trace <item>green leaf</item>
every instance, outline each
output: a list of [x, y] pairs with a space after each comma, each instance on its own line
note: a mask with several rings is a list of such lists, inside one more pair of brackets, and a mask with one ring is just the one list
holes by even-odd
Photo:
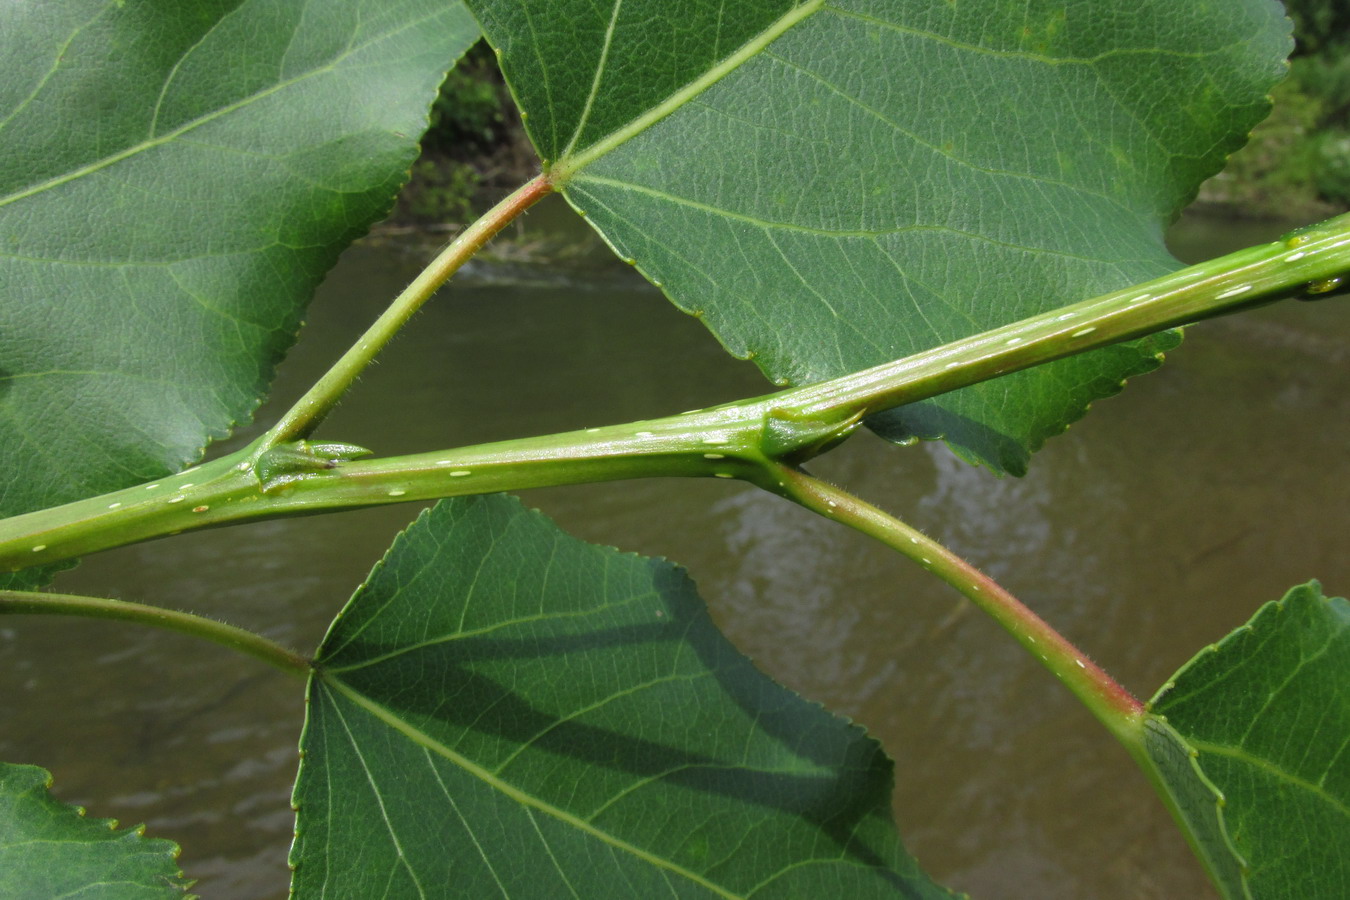
[[671, 564], [586, 544], [501, 495], [443, 501], [409, 527], [335, 622], [318, 655], [302, 743], [294, 885], [300, 896], [401, 897], [418, 893], [463, 897], [947, 897], [904, 852], [891, 820], [892, 764], [864, 732], [771, 682], [722, 638], [686, 575]]
[[1222, 793], [1200, 768], [1197, 751], [1163, 720], [1149, 715], [1143, 722], [1143, 756], [1140, 763], [1181, 828], [1185, 836], [1215, 885], [1228, 898], [1248, 898], [1243, 886], [1242, 871], [1245, 865], [1233, 846], [1224, 821], [1221, 805]]
[[32, 766], [0, 763], [0, 898], [43, 898], [74, 897], [103, 900], [131, 900], [135, 898], [183, 898], [190, 882], [185, 880], [177, 865], [178, 847], [169, 840], [144, 838], [142, 827], [116, 830], [116, 821], [84, 818], [82, 810], [56, 801], [48, 792], [52, 777], [45, 770]]
[[1174, 795], [1173, 809], [1227, 897], [1264, 900], [1350, 896], [1350, 788], [1350, 603], [1341, 598], [1327, 599], [1316, 582], [1294, 588], [1281, 601], [1265, 605], [1250, 622], [1185, 665], [1151, 702], [1150, 731], [1164, 737], [1148, 742], [1148, 756], [1165, 791]]
[[[1123, 6], [1114, 0], [902, 4], [885, 0], [714, 3], [695, 0], [470, 0], [526, 114], [531, 135], [573, 204], [680, 307], [702, 318], [733, 354], [751, 357], [778, 383], [804, 383], [848, 373], [1165, 273], [1178, 265], [1162, 245], [1163, 228], [1263, 116], [1289, 46], [1288, 22], [1271, 0], [1148, 0]], [[960, 454], [1002, 471], [1022, 473], [1031, 452], [1134, 374], [1149, 370], [1179, 338], [1169, 333], [1015, 375], [878, 417], [872, 425], [894, 439], [945, 437]]]
[[7, 4], [0, 30], [5, 76], [0, 88], [0, 462], [7, 478], [0, 516], [18, 514], [159, 477], [199, 458], [204, 445], [248, 418], [267, 389], [276, 363], [292, 342], [310, 294], [341, 249], [387, 210], [417, 151], [416, 143], [444, 72], [478, 35], [463, 4], [441, 0], [333, 0], [320, 5], [280, 0], [120, 2], [65, 0]]
[[15, 572], [0, 573], [0, 590], [36, 590], [50, 583], [57, 573], [75, 566], [75, 560], [62, 563], [44, 566], [37, 566]]

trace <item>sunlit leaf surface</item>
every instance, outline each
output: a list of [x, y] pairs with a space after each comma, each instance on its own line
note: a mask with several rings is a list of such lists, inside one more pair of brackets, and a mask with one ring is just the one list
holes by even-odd
[[1292, 589], [1281, 602], [1266, 605], [1248, 624], [1188, 662], [1150, 704], [1155, 731], [1170, 730], [1173, 738], [1150, 742], [1149, 754], [1166, 788], [1177, 796], [1176, 806], [1228, 897], [1262, 900], [1296, 900], [1350, 896], [1350, 747], [1350, 606], [1344, 598], [1327, 599], [1316, 582]]
[[0, 898], [88, 898], [92, 900], [158, 900], [184, 897], [188, 885], [175, 862], [179, 850], [171, 841], [144, 838], [139, 828], [117, 830], [115, 821], [84, 818], [81, 810], [59, 803], [47, 792], [51, 775], [37, 767], [0, 763]]
[[[752, 357], [775, 382], [804, 383], [855, 371], [1164, 273], [1178, 265], [1162, 245], [1163, 228], [1268, 110], [1267, 91], [1282, 74], [1289, 24], [1270, 0], [946, 2], [744, 0], [730, 4], [705, 0], [468, 0], [501, 58], [539, 152], [564, 179], [569, 200], [680, 307], [701, 317], [733, 354]], [[1024, 472], [1030, 453], [1130, 376], [1157, 366], [1157, 354], [1177, 342], [1170, 334], [1042, 367], [879, 417], [871, 424], [893, 439], [945, 437], [959, 453], [1001, 471]]]
[[6, 473], [0, 517], [42, 508], [160, 476], [196, 460], [205, 444], [247, 419], [267, 389], [275, 364], [293, 340], [311, 292], [343, 247], [387, 211], [417, 152], [416, 144], [442, 75], [478, 34], [463, 5], [445, 0], [334, 0], [320, 4], [259, 0], [63, 1], [6, 4], [0, 20], [0, 333], [0, 468]]

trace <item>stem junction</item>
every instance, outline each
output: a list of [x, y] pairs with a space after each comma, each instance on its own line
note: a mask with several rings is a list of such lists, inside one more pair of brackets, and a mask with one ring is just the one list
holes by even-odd
[[155, 482], [0, 521], [0, 571], [13, 571], [186, 530], [246, 520], [535, 487], [657, 476], [740, 478], [774, 491], [783, 465], [798, 465], [843, 441], [869, 415], [1049, 361], [1215, 315], [1289, 296], [1316, 297], [1337, 286], [1350, 267], [1350, 215], [1340, 216], [1281, 239], [895, 361], [830, 380], [740, 402], [666, 418], [407, 456], [358, 460], [367, 450], [344, 444], [317, 444], [304, 441], [376, 352], [434, 291], [494, 234], [553, 188], [541, 175], [513, 193], [448, 247], [332, 369], [265, 435], [243, 451]]

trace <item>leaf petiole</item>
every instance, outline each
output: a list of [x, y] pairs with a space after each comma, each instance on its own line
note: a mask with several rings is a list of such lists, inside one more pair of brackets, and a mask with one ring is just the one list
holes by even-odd
[[905, 555], [953, 587], [1002, 626], [1069, 689], [1109, 731], [1131, 751], [1141, 743], [1145, 711], [1143, 704], [1057, 631], [988, 576], [934, 539], [849, 493], [794, 468], [781, 467], [778, 492], [815, 513], [853, 528]]
[[446, 247], [390, 305], [356, 342], [282, 417], [266, 434], [257, 446], [259, 455], [277, 445], [309, 436], [360, 374], [425, 302], [494, 236], [531, 206], [554, 189], [547, 175], [539, 175], [522, 185], [471, 225]]
[[231, 625], [186, 612], [166, 609], [133, 602], [66, 594], [13, 591], [0, 591], [0, 615], [29, 614], [58, 615], [117, 620], [170, 630], [211, 641], [260, 660], [286, 672], [304, 677], [310, 674], [310, 661], [259, 634]]

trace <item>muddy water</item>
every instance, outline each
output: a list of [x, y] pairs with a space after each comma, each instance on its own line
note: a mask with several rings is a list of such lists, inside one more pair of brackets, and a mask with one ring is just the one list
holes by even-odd
[[[1127, 758], [1051, 678], [955, 594], [866, 540], [736, 484], [654, 481], [535, 492], [527, 497], [577, 535], [686, 564], [732, 639], [778, 679], [868, 726], [897, 760], [896, 813], [910, 847], [934, 876], [981, 899], [1212, 897], [1178, 834]], [[1319, 576], [1330, 592], [1349, 592], [1350, 307], [1337, 302], [1281, 305], [1195, 327], [1162, 371], [1137, 380], [1040, 452], [1025, 479], [994, 479], [933, 446], [899, 449], [859, 435], [815, 468], [944, 540], [1000, 579], [1141, 696], [1150, 694], [1180, 663], [1296, 583]], [[0, 758], [50, 767], [59, 796], [181, 842], [184, 866], [210, 898], [283, 898], [302, 684], [242, 657], [178, 636], [117, 625], [22, 618], [0, 622]], [[648, 417], [764, 392], [754, 367], [728, 359], [698, 324], [671, 310], [656, 292], [602, 255], [569, 252], [560, 270], [515, 261], [477, 268], [424, 312], [325, 427], [325, 435], [395, 453]], [[253, 628], [296, 647], [312, 648], [332, 615], [416, 509], [401, 507], [188, 535], [91, 557], [57, 587], [184, 608]], [[353, 249], [318, 298], [304, 343], [284, 368], [276, 394], [290, 400], [414, 272], [422, 252], [392, 243]], [[1175, 235], [1179, 253], [1193, 259], [1273, 236], [1281, 227], [1190, 223]]]

